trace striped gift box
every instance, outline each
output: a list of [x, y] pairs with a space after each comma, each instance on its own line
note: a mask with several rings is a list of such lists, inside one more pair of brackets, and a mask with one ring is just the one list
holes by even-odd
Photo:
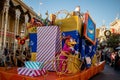
[[38, 27], [37, 30], [37, 56], [36, 60], [41, 62], [41, 61], [45, 63], [45, 64], [44, 68], [50, 71], [54, 71], [53, 64], [56, 64], [49, 61], [52, 61], [54, 59], [56, 54], [59, 53], [60, 53], [61, 49], [61, 42], [60, 38], [61, 34], [59, 27], [55, 26], [47, 26], [45, 27]]
[[25, 67], [33, 69], [42, 69], [44, 64], [42, 63], [44, 62], [38, 62], [26, 61], [25, 63]]
[[41, 76], [46, 74], [46, 70], [44, 69], [39, 70], [41, 69], [31, 69], [23, 67], [17, 69], [19, 75], [31, 76], [32, 77]]

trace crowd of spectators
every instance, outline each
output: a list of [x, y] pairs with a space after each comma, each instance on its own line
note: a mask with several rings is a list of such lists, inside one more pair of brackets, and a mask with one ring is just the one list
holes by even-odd
[[120, 50], [117, 50], [105, 47], [104, 49], [99, 49], [97, 50], [98, 60], [100, 61], [104, 61], [105, 60], [107, 64], [108, 64], [116, 70], [120, 70]]
[[27, 61], [29, 61], [31, 58], [30, 49], [28, 48], [23, 49], [25, 50], [20, 50], [20, 48], [18, 48], [14, 53], [14, 51], [10, 49], [4, 48], [3, 52], [2, 50], [2, 56], [1, 54], [2, 57], [0, 59], [0, 66], [3, 67], [12, 67], [16, 66], [20, 67], [24, 66], [24, 62]]

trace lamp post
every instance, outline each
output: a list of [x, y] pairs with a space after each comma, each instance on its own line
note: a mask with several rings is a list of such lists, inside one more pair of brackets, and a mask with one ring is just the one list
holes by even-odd
[[104, 36], [105, 35], [107, 39], [111, 36], [111, 31], [109, 30], [107, 30], [104, 32]]
[[[106, 30], [104, 33], [104, 34], [106, 38], [107, 41], [111, 35], [111, 31], [110, 30]], [[107, 45], [109, 45], [108, 43]], [[106, 41], [105, 40], [105, 42], [106, 42]]]

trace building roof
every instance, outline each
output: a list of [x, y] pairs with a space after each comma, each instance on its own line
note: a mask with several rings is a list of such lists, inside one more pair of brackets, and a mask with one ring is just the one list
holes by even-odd
[[120, 19], [115, 19], [114, 21], [110, 23], [110, 26], [113, 26], [119, 22], [120, 22]]
[[35, 11], [28, 6], [21, 0], [12, 0], [12, 2], [13, 2], [20, 5], [24, 8], [23, 11], [25, 9], [31, 13], [32, 15], [36, 16], [37, 14]]

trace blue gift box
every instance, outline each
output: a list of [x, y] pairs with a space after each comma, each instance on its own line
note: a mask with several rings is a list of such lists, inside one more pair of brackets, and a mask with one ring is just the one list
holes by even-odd
[[31, 52], [36, 52], [37, 50], [37, 33], [31, 33], [29, 34], [30, 40], [29, 45], [31, 49]]
[[[72, 30], [74, 31], [70, 31], [62, 32], [62, 36], [64, 37], [65, 36], [71, 36], [77, 43], [74, 47], [75, 50], [79, 52], [80, 52], [81, 48], [81, 38], [79, 32], [76, 30]], [[63, 39], [62, 42], [62, 48], [64, 45], [65, 41]]]
[[42, 69], [44, 64], [42, 63], [44, 62], [38, 62], [26, 61], [25, 63], [25, 67], [33, 69]]

